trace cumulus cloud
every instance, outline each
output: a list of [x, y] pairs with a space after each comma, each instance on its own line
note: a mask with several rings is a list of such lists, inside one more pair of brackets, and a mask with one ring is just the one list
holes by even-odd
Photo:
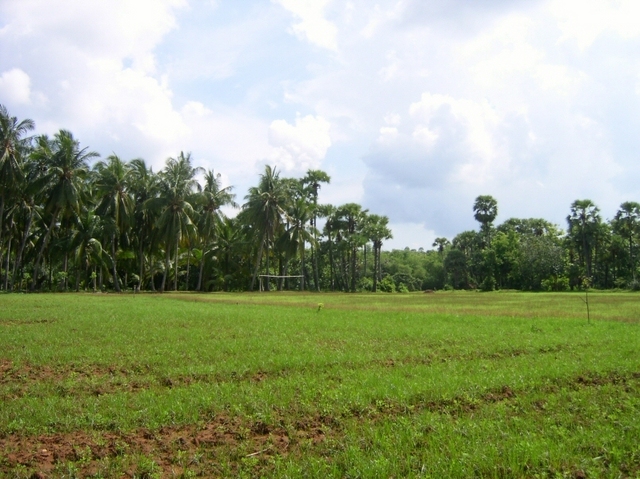
[[17, 116], [34, 118], [41, 133], [69, 127], [86, 145], [105, 154], [115, 151], [123, 157], [143, 156], [157, 168], [181, 150], [191, 151], [199, 165], [216, 167], [243, 194], [264, 162], [275, 164], [289, 175], [320, 167], [331, 174], [333, 183], [322, 190], [326, 202], [360, 201], [373, 212], [387, 214], [397, 232], [393, 245], [416, 245], [421, 233], [428, 248], [430, 235], [449, 236], [476, 226], [471, 208], [475, 196], [488, 193], [499, 199], [500, 221], [510, 216], [543, 216], [562, 225], [572, 200], [591, 197], [609, 218], [622, 201], [639, 199], [637, 152], [640, 148], [640, 60], [636, 54], [640, 41], [638, 2], [631, 0], [490, 0], [479, 2], [460, 0], [274, 0], [270, 3], [250, 0], [244, 10], [222, 2], [188, 2], [184, 0], [125, 0], [67, 1], [7, 0], [0, 3], [0, 99]]
[[0, 76], [0, 97], [4, 103], [5, 102], [11, 105], [16, 104], [29, 104], [31, 101], [31, 95], [30, 78], [25, 72], [18, 68], [15, 68], [4, 72]]
[[269, 127], [269, 143], [274, 148], [268, 159], [273, 163], [288, 171], [302, 171], [319, 168], [331, 144], [331, 138], [330, 133], [331, 125], [325, 118], [308, 115], [304, 117], [298, 116], [293, 125], [284, 120], [274, 120]]
[[334, 51], [338, 49], [337, 38], [338, 30], [335, 24], [329, 21], [325, 17], [325, 9], [332, 0], [273, 0], [295, 15], [300, 21], [292, 26], [292, 32], [300, 38], [303, 38], [316, 45]]

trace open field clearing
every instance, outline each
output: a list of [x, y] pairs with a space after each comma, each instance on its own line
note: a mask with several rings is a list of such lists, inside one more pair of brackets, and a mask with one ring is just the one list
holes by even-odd
[[640, 296], [632, 293], [589, 293], [591, 319], [588, 323], [583, 294], [455, 293], [388, 295], [262, 293], [133, 295], [0, 295], [0, 477], [434, 477], [640, 477]]

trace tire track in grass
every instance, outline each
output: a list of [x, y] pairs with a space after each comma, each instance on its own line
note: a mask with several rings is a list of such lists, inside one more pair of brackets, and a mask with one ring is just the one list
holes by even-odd
[[[418, 397], [406, 404], [378, 399], [364, 409], [343, 410], [335, 415], [324, 413], [298, 417], [275, 411], [270, 420], [220, 413], [204, 417], [196, 424], [162, 427], [156, 430], [142, 428], [131, 431], [115, 431], [85, 430], [33, 436], [13, 434], [0, 438], [0, 474], [13, 475], [20, 468], [27, 477], [48, 477], [72, 463], [77, 473], [83, 477], [102, 473], [106, 467], [120, 467], [113, 475], [145, 476], [141, 472], [144, 467], [155, 467], [154, 471], [164, 477], [176, 477], [188, 470], [208, 476], [223, 476], [233, 473], [251, 457], [256, 475], [266, 474], [273, 468], [273, 459], [277, 457], [299, 458], [325, 449], [324, 443], [329, 439], [334, 443], [342, 438], [344, 421], [354, 421], [363, 425], [422, 413], [426, 411], [454, 418], [471, 415], [485, 407], [526, 398], [530, 395], [553, 394], [565, 388], [575, 390], [599, 388], [614, 385], [633, 395], [640, 385], [640, 372], [621, 374], [614, 371], [608, 373], [584, 372], [569, 379], [558, 379], [548, 384], [521, 390], [513, 389], [507, 385], [485, 391], [475, 398], [463, 395], [447, 399], [423, 401]], [[534, 410], [544, 411], [544, 404], [537, 400], [529, 405]], [[222, 459], [227, 460], [227, 469], [219, 469]]]

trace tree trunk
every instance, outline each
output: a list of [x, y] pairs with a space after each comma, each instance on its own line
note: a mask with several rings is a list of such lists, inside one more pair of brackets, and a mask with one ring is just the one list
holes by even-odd
[[[4, 211], [4, 202], [5, 204], [4, 197], [4, 189], [3, 192], [0, 196], [0, 245], [2, 245], [3, 227], [3, 223], [4, 217], [3, 219]], [[0, 256], [1, 258], [1, 253]]]
[[174, 255], [175, 260], [174, 273], [174, 291], [178, 291], [178, 264], [179, 242], [179, 236], [177, 236], [176, 240], [175, 257]]
[[301, 251], [301, 291], [305, 291], [305, 271], [304, 258], [305, 260], [304, 251], [304, 242], [303, 244], [303, 248]]
[[67, 279], [68, 273], [68, 252], [65, 252], [63, 262], [63, 269], [64, 273], [63, 282], [63, 291], [65, 292], [67, 291], [68, 283], [68, 277]]
[[186, 284], [185, 291], [189, 291], [190, 268], [191, 248], [191, 244], [189, 244], [188, 249], [187, 267]]
[[266, 282], [266, 291], [269, 292], [270, 290], [270, 277], [269, 279], [270, 271], [270, 262], [269, 239], [267, 236], [266, 255], [266, 269], [267, 273]]
[[351, 292], [355, 292], [356, 290], [356, 266], [357, 250], [355, 246], [352, 247], [351, 258]]
[[50, 237], [53, 227], [57, 218], [58, 211], [56, 210], [53, 215], [49, 228], [48, 228], [44, 238], [34, 266], [34, 274], [32, 280], [31, 291], [34, 291], [37, 284], [40, 266], [41, 261], [46, 247]]
[[16, 260], [14, 263], [13, 276], [13, 283], [14, 289], [17, 279], [17, 273], [19, 272], [22, 261], [22, 257], [31, 226], [33, 217], [33, 208], [29, 215], [22, 238]]
[[205, 260], [205, 256], [204, 247], [202, 252], [199, 270], [198, 281], [196, 289], [197, 291], [201, 291], [202, 289], [202, 283], [204, 268]]
[[9, 276], [10, 260], [12, 245], [12, 234], [9, 238], [7, 249], [6, 265], [5, 269], [4, 284], [4, 290], [8, 292], [9, 280]]
[[374, 260], [373, 275], [373, 286], [372, 290], [375, 294], [377, 292], [378, 276], [378, 261], [377, 246], [376, 242], [374, 242], [373, 247]]
[[264, 244], [264, 242], [261, 242], [257, 256], [256, 266], [255, 267], [250, 288], [251, 292], [252, 291], [254, 290], [255, 282], [257, 278], [260, 265], [262, 259], [262, 255]]
[[144, 265], [143, 242], [142, 237], [140, 238], [139, 257], [140, 262], [139, 267], [139, 290], [143, 290]]
[[113, 272], [112, 270], [115, 291], [119, 293], [121, 292], [117, 271], [116, 254], [116, 241], [115, 234], [113, 234], [111, 240], [112, 264]]
[[163, 274], [163, 276], [160, 288], [160, 292], [163, 293], [165, 289], [166, 281], [169, 268], [170, 252], [170, 245], [168, 244], [166, 245], [165, 262], [165, 266]]

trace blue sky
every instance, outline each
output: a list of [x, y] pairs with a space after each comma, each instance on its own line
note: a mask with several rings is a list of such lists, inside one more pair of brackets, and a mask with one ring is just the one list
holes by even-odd
[[611, 218], [622, 201], [640, 201], [640, 2], [633, 0], [493, 0], [489, 1], [423, 0], [200, 0], [4, 0], [0, 5], [0, 100], [14, 116], [33, 118], [40, 134], [69, 128], [83, 144], [105, 156], [113, 152], [126, 159], [142, 157], [159, 170], [167, 157], [189, 150], [198, 165], [220, 172], [226, 184], [234, 185], [240, 201], [267, 163], [277, 166], [285, 176], [301, 176], [309, 167], [327, 170], [333, 182], [321, 190], [321, 201], [337, 204], [354, 201], [390, 219], [395, 238], [386, 247], [430, 248], [435, 236], [451, 237], [466, 229], [476, 228], [471, 207], [476, 196], [489, 193], [499, 200], [499, 222], [511, 217], [544, 217], [564, 227], [570, 203], [588, 197], [599, 205], [605, 218]]

